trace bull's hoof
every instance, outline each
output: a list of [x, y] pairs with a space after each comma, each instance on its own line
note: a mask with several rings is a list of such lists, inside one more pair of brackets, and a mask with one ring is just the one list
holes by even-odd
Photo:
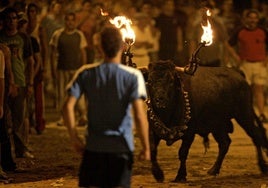
[[216, 176], [219, 175], [219, 171], [218, 171], [213, 168], [211, 168], [211, 169], [207, 171], [207, 174], [212, 176]]
[[266, 164], [259, 164], [260, 169], [262, 173], [262, 174], [267, 175], [268, 175], [268, 165]]
[[163, 171], [158, 167], [160, 166], [153, 166], [152, 169], [152, 173], [154, 177], [158, 183], [162, 183], [164, 180], [164, 175]]
[[177, 177], [171, 182], [176, 183], [186, 183], [187, 181], [186, 177]]

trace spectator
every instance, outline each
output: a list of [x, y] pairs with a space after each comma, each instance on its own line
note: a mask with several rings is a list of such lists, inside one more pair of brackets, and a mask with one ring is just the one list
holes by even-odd
[[166, 0], [168, 1], [164, 1], [160, 15], [156, 18], [156, 22], [155, 27], [160, 31], [159, 44], [158, 58], [161, 60], [172, 60], [176, 63], [178, 63], [178, 52], [181, 52], [183, 49], [183, 33], [180, 25], [179, 24], [177, 16], [175, 14], [175, 5], [173, 0]]
[[[6, 86], [5, 82], [9, 81], [10, 78], [4, 78], [6, 77], [4, 76], [9, 74], [5, 74], [6, 66], [8, 70], [9, 68], [10, 70], [10, 51], [9, 51], [7, 46], [0, 44], [0, 176], [0, 182], [4, 182], [6, 184], [12, 182], [13, 180], [11, 177], [10, 179], [4, 171], [2, 167], [3, 164], [6, 170], [7, 165], [13, 165], [14, 168], [16, 168], [16, 164], [13, 160], [11, 152], [11, 146], [7, 128], [4, 123], [5, 120], [4, 115], [5, 110], [3, 109], [6, 107], [5, 102], [6, 90], [5, 86]], [[4, 145], [9, 147], [9, 150], [6, 150], [6, 147], [2, 149], [2, 145], [3, 147]], [[1, 156], [5, 156], [3, 159]]]
[[[267, 48], [268, 36], [266, 31], [260, 27], [258, 25], [260, 17], [258, 11], [254, 9], [250, 9], [245, 12], [245, 18], [244, 25], [235, 32], [232, 35], [229, 40], [229, 44], [235, 48], [229, 48], [230, 53], [238, 63], [241, 69], [245, 74], [246, 78], [248, 82], [252, 87], [253, 94], [260, 116], [260, 120], [264, 122], [268, 122], [264, 111], [265, 102], [264, 91], [264, 86], [267, 80], [267, 54], [266, 50]], [[237, 47], [239, 49], [236, 51]]]
[[132, 28], [135, 34], [135, 42], [132, 48], [132, 52], [134, 55], [132, 60], [138, 67], [147, 66], [150, 62], [150, 54], [149, 54], [154, 48], [155, 43], [154, 42], [154, 37], [153, 37], [150, 25], [148, 24], [149, 18], [146, 14], [142, 13], [136, 13], [135, 17], [135, 21], [136, 21]]
[[[64, 106], [64, 120], [69, 132], [73, 146], [77, 152], [83, 156], [80, 168], [79, 177], [79, 187], [130, 187], [130, 183], [133, 160], [133, 150], [134, 148], [133, 141], [131, 115], [131, 107], [132, 105], [137, 129], [141, 135], [142, 151], [140, 157], [149, 161], [150, 157], [148, 126], [143, 106], [143, 100], [146, 96], [145, 84], [141, 72], [131, 67], [120, 64], [123, 48], [122, 36], [117, 28], [113, 27], [106, 27], [101, 33], [101, 45], [105, 55], [105, 61], [101, 64], [96, 64], [89, 66], [85, 66], [78, 72], [73, 80], [69, 85], [68, 90], [69, 95]], [[86, 144], [85, 146], [78, 136], [75, 125], [74, 110], [75, 102], [84, 92], [88, 99], [88, 116], [89, 122], [87, 130]]]
[[[13, 73], [11, 69], [11, 56], [9, 48], [5, 45], [1, 43], [0, 44], [0, 52], [1, 50], [4, 56], [1, 62], [5, 63], [4, 68], [5, 66], [5, 82], [4, 84], [5, 88], [0, 90], [4, 92], [3, 115], [1, 119], [0, 117], [0, 165], [3, 169], [5, 171], [14, 171], [18, 170], [16, 164], [13, 159], [11, 148], [11, 144], [10, 139], [8, 132], [9, 127], [6, 125], [12, 126], [12, 123], [5, 123], [7, 122], [11, 122], [10, 111], [7, 104], [7, 99], [8, 95], [12, 96], [16, 96], [17, 94], [17, 90], [14, 83], [14, 78]], [[3, 24], [3, 15], [1, 11], [0, 20], [0, 26], [1, 24], [0, 32], [1, 32]], [[8, 177], [3, 172], [3, 181], [7, 181]]]
[[[40, 39], [42, 40], [40, 42], [42, 54], [42, 58], [45, 63], [45, 68], [44, 66], [45, 72], [45, 86], [44, 88], [46, 93], [52, 92], [52, 94], [56, 94], [53, 92], [55, 91], [56, 79], [52, 77], [51, 78], [53, 66], [52, 68], [52, 65], [56, 63], [54, 62], [49, 62], [51, 54], [49, 46], [49, 42], [54, 31], [64, 26], [64, 20], [62, 16], [62, 4], [55, 0], [53, 0], [49, 6], [49, 10], [47, 14], [42, 19], [40, 25], [41, 35]], [[54, 104], [56, 107], [56, 98], [55, 96]]]
[[144, 2], [141, 7], [140, 10], [141, 8], [140, 12], [147, 15], [148, 19], [148, 24], [150, 28], [151, 34], [153, 37], [153, 48], [149, 51], [150, 59], [151, 62], [156, 62], [158, 58], [158, 54], [159, 46], [158, 42], [160, 35], [160, 33], [158, 29], [156, 29], [155, 24], [155, 14], [154, 14], [156, 7], [149, 3]]
[[[4, 55], [1, 49], [0, 50], [0, 129], [1, 133], [5, 130], [3, 122], [4, 108], [4, 101], [5, 85], [4, 76], [5, 64], [5, 60]], [[3, 171], [2, 166], [0, 163], [0, 183], [3, 180], [8, 180], [8, 178], [5, 172]], [[2, 142], [2, 135], [4, 134], [0, 134], [0, 145]], [[0, 155], [2, 151], [0, 146]], [[2, 162], [1, 159], [0, 157], [0, 162]]]
[[87, 41], [87, 45], [89, 45], [86, 47], [87, 57], [87, 63], [89, 64], [94, 62], [94, 55], [93, 40], [93, 36], [96, 31], [96, 25], [97, 19], [95, 14], [93, 10], [92, 12], [91, 2], [88, 0], [84, 0], [82, 4], [82, 10], [76, 13], [77, 23], [77, 28], [83, 32]]
[[[76, 18], [74, 13], [68, 13], [65, 17], [65, 27], [55, 31], [52, 36], [50, 43], [51, 49], [51, 62], [57, 62], [57, 65], [53, 65], [54, 68], [52, 72], [54, 77], [57, 81], [57, 97], [58, 109], [62, 109], [62, 107], [65, 95], [64, 91], [67, 84], [71, 79], [75, 71], [83, 65], [86, 64], [86, 51], [85, 49], [87, 46], [86, 40], [84, 35], [81, 31], [76, 29]], [[78, 107], [77, 105], [80, 118], [79, 122], [86, 122], [86, 112], [84, 103], [84, 98], [81, 98]], [[61, 118], [58, 123], [59, 125], [62, 124]]]
[[14, 80], [18, 90], [17, 96], [11, 96], [7, 97], [8, 105], [11, 111], [12, 121], [12, 132], [14, 141], [15, 151], [16, 157], [20, 158], [23, 157], [33, 158], [34, 157], [30, 152], [25, 144], [22, 139], [22, 133], [21, 131], [23, 124], [25, 116], [25, 104], [26, 96], [32, 94], [33, 90], [33, 65], [34, 61], [33, 58], [31, 42], [29, 38], [25, 34], [18, 32], [18, 14], [16, 10], [12, 8], [6, 8], [3, 13], [4, 17], [4, 25], [3, 29], [0, 34], [0, 43], [6, 44], [9, 48], [11, 52], [12, 67], [12, 71], [14, 75]]
[[231, 0], [225, 0], [227, 1], [223, 1], [221, 7], [219, 14], [219, 16], [222, 20], [226, 28], [229, 37], [231, 34], [236, 28], [238, 26], [241, 24], [241, 16], [237, 13], [234, 10], [233, 5], [233, 1]]
[[37, 133], [37, 134], [41, 134], [45, 128], [45, 121], [43, 109], [44, 109], [44, 97], [43, 84], [44, 64], [44, 60], [43, 62], [41, 57], [40, 42], [40, 37], [38, 15], [39, 9], [37, 5], [33, 3], [30, 3], [27, 8], [27, 21], [28, 21], [26, 30], [27, 34], [31, 36], [32, 45], [33, 49], [33, 54], [35, 62], [34, 81], [34, 110], [32, 115], [30, 116], [32, 117], [31, 121]]

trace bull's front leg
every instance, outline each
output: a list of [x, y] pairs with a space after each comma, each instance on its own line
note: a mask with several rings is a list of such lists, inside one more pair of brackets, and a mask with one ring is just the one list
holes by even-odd
[[189, 150], [194, 140], [195, 135], [193, 134], [188, 134], [183, 136], [182, 141], [181, 147], [180, 147], [178, 155], [179, 156], [180, 164], [177, 174], [176, 178], [175, 178], [174, 182], [186, 182], [187, 178], [186, 180], [187, 173], [186, 162], [188, 156]]
[[160, 167], [157, 160], [157, 148], [160, 142], [160, 138], [156, 136], [152, 129], [151, 131], [150, 129], [150, 145], [151, 155], [152, 173], [157, 182], [163, 182], [164, 180], [164, 175], [163, 171]]

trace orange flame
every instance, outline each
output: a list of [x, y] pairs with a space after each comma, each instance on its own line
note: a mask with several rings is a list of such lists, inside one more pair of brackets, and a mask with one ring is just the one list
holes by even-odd
[[131, 27], [132, 21], [124, 16], [117, 16], [115, 18], [111, 19], [110, 18], [110, 23], [114, 25], [115, 25], [115, 27], [119, 28], [122, 34], [123, 41], [127, 43], [129, 45], [133, 45], [135, 41], [135, 34], [132, 28]]
[[[205, 46], [208, 46], [212, 44], [213, 42], [213, 32], [211, 28], [211, 25], [208, 19], [207, 20], [207, 26], [201, 25], [203, 30], [203, 35], [201, 37], [201, 42], [204, 43]], [[206, 15], [207, 13], [207, 17], [211, 16], [211, 14], [209, 10], [207, 10]]]
[[[133, 45], [135, 41], [135, 34], [132, 28], [131, 27], [132, 21], [124, 16], [116, 16], [114, 19], [110, 18], [110, 23], [112, 24], [119, 29], [120, 29], [122, 36], [122, 40], [129, 45]], [[104, 12], [103, 9], [100, 9], [102, 17], [103, 16], [109, 16], [109, 14], [108, 12]]]

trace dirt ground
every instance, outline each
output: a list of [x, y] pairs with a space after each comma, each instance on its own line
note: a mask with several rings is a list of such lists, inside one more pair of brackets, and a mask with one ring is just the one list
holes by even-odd
[[[250, 139], [238, 125], [235, 125], [235, 132], [231, 134], [232, 142], [230, 149], [225, 159], [219, 176], [215, 177], [208, 176], [206, 172], [212, 165], [216, 159], [217, 151], [217, 145], [210, 135], [210, 149], [205, 155], [201, 137], [197, 136], [191, 148], [187, 162], [188, 174], [186, 183], [172, 183], [171, 181], [175, 178], [178, 167], [177, 153], [181, 142], [179, 141], [168, 147], [162, 141], [159, 148], [159, 162], [165, 174], [165, 181], [162, 183], [157, 183], [152, 176], [150, 170], [150, 164], [136, 160], [135, 159], [132, 182], [132, 188], [170, 188], [174, 187], [187, 188], [242, 188], [246, 187], [251, 188], [268, 188], [268, 176], [261, 175], [257, 164], [255, 149]], [[24, 173], [9, 174], [10, 177], [14, 178], [14, 182], [10, 184], [0, 184], [0, 187], [9, 188], [43, 188], [56, 187], [73, 188], [77, 187], [77, 175], [80, 158], [72, 149], [67, 132], [65, 127], [61, 126], [57, 126], [55, 122], [58, 114], [51, 108], [46, 109], [47, 126], [42, 135], [36, 135], [34, 131], [30, 136], [30, 144], [36, 159], [16, 159], [18, 166], [25, 169]], [[140, 148], [139, 140], [136, 138], [136, 153]], [[83, 137], [84, 128], [80, 126], [79, 132]], [[265, 125], [267, 129], [268, 131], [268, 125]]]

